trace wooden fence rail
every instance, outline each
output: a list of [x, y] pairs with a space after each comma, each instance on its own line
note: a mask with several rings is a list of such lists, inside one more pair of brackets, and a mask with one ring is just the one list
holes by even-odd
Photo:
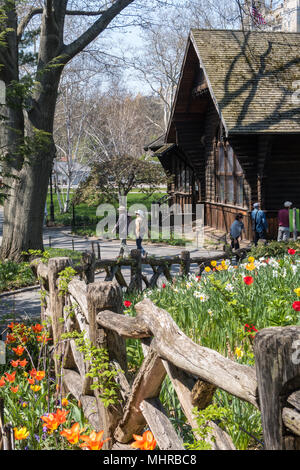
[[[128, 292], [136, 291], [140, 292], [145, 288], [154, 288], [158, 286], [159, 278], [162, 276], [170, 282], [173, 278], [171, 271], [172, 266], [179, 265], [179, 276], [187, 276], [191, 271], [191, 265], [197, 265], [195, 273], [200, 275], [205, 268], [214, 260], [218, 261], [235, 258], [239, 260], [246, 256], [248, 249], [241, 249], [233, 253], [230, 251], [221, 253], [215, 256], [209, 256], [191, 257], [189, 251], [182, 251], [180, 255], [174, 256], [154, 257], [154, 256], [142, 258], [140, 250], [132, 250], [129, 258], [120, 257], [116, 259], [96, 259], [95, 252], [83, 252], [82, 256], [81, 263], [74, 266], [69, 260], [69, 264], [73, 267], [82, 280], [88, 283], [94, 282], [95, 277], [95, 273], [104, 272], [106, 273], [105, 281], [111, 281], [115, 280], [120, 286]], [[47, 282], [48, 273], [47, 266], [42, 263], [37, 266], [38, 260], [32, 261], [32, 268], [36, 274]], [[125, 267], [130, 271], [129, 281], [126, 281], [121, 269]], [[153, 270], [150, 276], [145, 274], [145, 266]]]
[[[90, 271], [81, 279], [77, 276], [69, 283], [67, 292], [63, 295], [59, 294], [58, 279], [59, 273], [72, 262], [67, 258], [50, 259], [47, 266], [41, 263], [35, 266], [41, 281], [41, 288], [43, 293], [42, 320], [48, 320], [55, 347], [55, 357], [57, 374], [63, 366], [63, 383], [65, 390], [81, 401], [85, 415], [95, 430], [104, 429], [106, 437], [110, 437], [106, 448], [119, 449], [129, 449], [133, 434], [140, 434], [148, 424], [156, 439], [160, 449], [171, 450], [183, 449], [183, 442], [176, 433], [159, 398], [162, 385], [168, 374], [187, 420], [193, 429], [198, 428], [193, 413], [194, 406], [204, 410], [211, 402], [217, 387], [251, 404], [261, 410], [265, 449], [300, 449], [300, 360], [297, 354], [297, 346], [300, 342], [300, 327], [269, 328], [257, 333], [254, 344], [255, 367], [242, 365], [227, 358], [215, 351], [196, 344], [181, 331], [168, 312], [155, 306], [148, 298], [135, 305], [137, 314], [134, 318], [123, 314], [122, 290], [118, 281], [90, 282], [94, 277], [92, 271], [98, 265], [91, 255], [86, 265]], [[118, 406], [104, 406], [99, 391], [91, 389], [93, 380], [86, 375], [90, 367], [76, 347], [75, 340], [61, 341], [61, 334], [74, 331], [83, 332], [92, 345], [107, 350], [111, 368], [117, 372], [115, 380], [119, 388]], [[128, 372], [126, 349], [126, 341], [129, 337], [141, 340], [144, 356], [143, 363], [133, 379]], [[213, 449], [235, 449], [230, 436], [213, 421], [208, 439]], [[181, 272], [187, 274], [190, 260], [182, 255], [176, 262], [184, 261], [186, 269]], [[201, 258], [198, 262], [205, 266], [208, 261]], [[152, 261], [160, 266], [161, 260]], [[120, 260], [119, 266], [128, 261]], [[139, 263], [133, 263], [134, 270]], [[195, 438], [200, 438], [195, 430]]]

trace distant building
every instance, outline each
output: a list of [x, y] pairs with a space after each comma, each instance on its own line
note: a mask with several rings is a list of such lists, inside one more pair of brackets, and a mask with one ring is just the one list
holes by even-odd
[[278, 230], [277, 214], [284, 201], [290, 200], [299, 208], [300, 202], [299, 182], [300, 178], [300, 101], [294, 87], [295, 78], [300, 77], [300, 34], [266, 31], [241, 31], [219, 30], [192, 30], [188, 42], [178, 87], [166, 135], [148, 146], [160, 161], [167, 174], [172, 177], [168, 190], [170, 205], [177, 204], [183, 211], [192, 209], [195, 218], [197, 204], [203, 204], [205, 211], [205, 225], [227, 232], [238, 213], [243, 213], [248, 240], [252, 238], [252, 225], [250, 215], [254, 203], [259, 202], [267, 215], [269, 225], [268, 238], [275, 238]]
[[266, 14], [265, 18], [267, 23], [267, 30], [271, 31], [294, 32], [300, 32], [300, 0], [284, 0], [276, 5], [271, 12], [266, 9]]
[[63, 187], [67, 187], [70, 180], [70, 187], [74, 188], [78, 187], [81, 182], [85, 180], [89, 176], [90, 172], [90, 167], [84, 165], [76, 162], [71, 162], [71, 164], [66, 161], [55, 161], [53, 169], [53, 174], [55, 183]]
[[[264, 31], [285, 32], [300, 32], [300, 0], [284, 0], [280, 1], [272, 0], [267, 1], [265, 0], [245, 0], [245, 9], [246, 15], [244, 19], [244, 28], [253, 30], [256, 29]], [[254, 4], [258, 13], [262, 15], [266, 23], [267, 24], [260, 24], [255, 20], [252, 8]]]

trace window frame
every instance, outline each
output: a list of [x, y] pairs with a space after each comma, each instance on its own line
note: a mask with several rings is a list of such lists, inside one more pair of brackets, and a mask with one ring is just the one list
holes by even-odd
[[[240, 207], [244, 207], [245, 200], [244, 185], [244, 173], [236, 155], [232, 147], [228, 144], [218, 144], [217, 147], [216, 172], [216, 188], [217, 192], [216, 197], [216, 202], [227, 205], [230, 205]], [[220, 168], [221, 148], [224, 155], [224, 169]], [[242, 201], [238, 201], [240, 197], [239, 191], [241, 186], [239, 180], [242, 176]], [[221, 185], [222, 187], [221, 179], [224, 180], [224, 197], [221, 199]], [[232, 201], [229, 197], [230, 194], [233, 194]], [[232, 165], [230, 161], [232, 153]], [[229, 182], [231, 178], [232, 183]]]

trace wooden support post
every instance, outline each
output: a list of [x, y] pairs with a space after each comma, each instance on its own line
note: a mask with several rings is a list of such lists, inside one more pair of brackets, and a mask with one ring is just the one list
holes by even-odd
[[2, 398], [0, 398], [0, 450], [4, 450], [4, 412], [4, 399]]
[[55, 348], [54, 360], [55, 364], [55, 371], [58, 376], [60, 373], [61, 362], [63, 350], [63, 346], [59, 344], [61, 337], [61, 335], [64, 331], [64, 325], [61, 321], [64, 316], [64, 307], [66, 303], [65, 295], [60, 295], [57, 283], [60, 272], [70, 265], [70, 261], [69, 258], [53, 258], [48, 260], [48, 271], [49, 293], [49, 306], [48, 311], [50, 312], [52, 329], [53, 341]]
[[180, 273], [181, 276], [186, 276], [189, 274], [190, 270], [190, 252], [188, 251], [182, 251], [181, 254]]
[[260, 331], [256, 336], [254, 343], [254, 348], [260, 407], [262, 415], [262, 421], [264, 436], [265, 450], [285, 450], [300, 449], [300, 438], [290, 433], [283, 424], [282, 412], [287, 403], [288, 398], [292, 393], [300, 388], [300, 327], [287, 327], [285, 328], [270, 328]]
[[[118, 363], [126, 375], [127, 371], [127, 361], [125, 340], [116, 333], [112, 331], [103, 328], [97, 327], [97, 316], [101, 315], [101, 311], [108, 310], [121, 314], [123, 313], [122, 294], [121, 288], [115, 283], [111, 282], [96, 282], [87, 286], [88, 319], [89, 325], [89, 334], [92, 345], [101, 348], [108, 350], [110, 363], [114, 361]], [[100, 394], [96, 389], [94, 392], [96, 397], [99, 412], [99, 416], [102, 428], [105, 432], [105, 437], [112, 438], [115, 429], [121, 417], [121, 406], [112, 406], [106, 408], [101, 400]], [[113, 441], [109, 441], [106, 447], [112, 447]], [[120, 405], [123, 399], [120, 394]]]
[[132, 265], [131, 270], [131, 276], [130, 289], [135, 290], [139, 291], [137, 292], [142, 292], [142, 265], [141, 254], [140, 250], [134, 249], [136, 250], [131, 250], [131, 258], [136, 262]]
[[184, 450], [183, 441], [180, 439], [167, 416], [166, 412], [159, 399], [157, 398], [150, 398], [145, 400], [141, 403], [140, 408], [156, 440], [160, 450]]
[[95, 254], [87, 251], [83, 252], [81, 260], [82, 266], [83, 264], [83, 269], [84, 269], [82, 277], [84, 281], [88, 284], [93, 283], [95, 278]]

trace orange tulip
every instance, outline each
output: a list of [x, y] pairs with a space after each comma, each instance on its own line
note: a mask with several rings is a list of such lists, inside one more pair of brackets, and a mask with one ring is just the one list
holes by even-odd
[[0, 387], [3, 387], [6, 383], [5, 378], [3, 375], [0, 379]]
[[16, 355], [21, 356], [22, 356], [22, 355], [24, 351], [24, 347], [23, 347], [19, 345], [17, 348], [12, 348], [12, 349], [15, 353]]
[[16, 371], [15, 371], [11, 374], [7, 373], [7, 372], [5, 373], [6, 379], [8, 382], [13, 383], [15, 380]]
[[17, 393], [19, 389], [19, 386], [15, 386], [17, 387], [11, 387], [10, 389], [13, 393]]
[[58, 409], [56, 411], [56, 417], [59, 422], [59, 424], [63, 424], [66, 420], [66, 416], [69, 412], [69, 411]]
[[25, 359], [21, 360], [19, 360], [19, 366], [21, 367], [25, 367], [27, 365], [28, 361]]
[[109, 438], [105, 440], [102, 440], [103, 435], [105, 431], [101, 431], [97, 433], [96, 431], [92, 431], [89, 436], [85, 435], [80, 436], [80, 439], [84, 441], [84, 443], [80, 444], [80, 447], [89, 450], [101, 450], [103, 446], [103, 444], [109, 440]]
[[44, 422], [47, 429], [50, 434], [57, 429], [60, 424], [55, 414], [53, 413], [51, 413], [47, 416], [42, 416], [41, 418]]
[[36, 369], [31, 369], [33, 370], [29, 371], [30, 376], [33, 378], [35, 378], [37, 373]]
[[36, 338], [38, 342], [41, 342], [45, 344], [52, 338], [47, 337], [47, 336], [45, 333], [44, 335], [38, 336]]
[[37, 324], [33, 326], [32, 327], [32, 331], [34, 331], [36, 333], [40, 333], [44, 327], [42, 325], [38, 324]]
[[151, 431], [147, 431], [143, 433], [143, 436], [141, 436], [133, 434], [133, 438], [136, 440], [131, 445], [132, 448], [143, 450], [154, 450], [156, 446], [156, 441]]
[[36, 380], [42, 380], [45, 376], [45, 371], [37, 371], [35, 377]]
[[18, 367], [19, 363], [19, 360], [13, 361], [15, 360], [11, 360], [10, 363], [12, 367]]
[[5, 342], [6, 344], [10, 344], [15, 342], [16, 341], [16, 337], [15, 336], [11, 334], [7, 334]]
[[70, 429], [62, 429], [64, 430], [60, 432], [60, 435], [66, 438], [70, 444], [75, 445], [79, 442], [80, 434], [82, 431], [83, 433], [83, 429], [80, 429], [80, 426], [78, 422], [74, 424], [73, 425]]
[[35, 382], [34, 378], [31, 378], [27, 379], [29, 384], [33, 385]]

